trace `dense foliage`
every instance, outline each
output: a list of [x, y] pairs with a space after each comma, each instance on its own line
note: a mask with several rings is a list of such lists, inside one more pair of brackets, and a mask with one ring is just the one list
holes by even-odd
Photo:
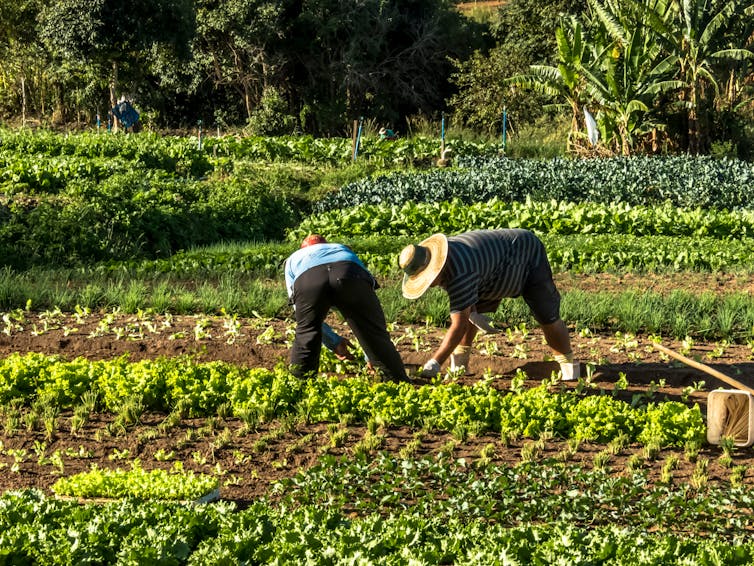
[[[744, 512], [751, 502], [751, 490], [723, 488], [699, 493], [685, 486], [648, 489], [645, 476], [634, 473], [613, 482], [602, 472], [584, 472], [575, 466], [523, 465], [511, 468], [489, 467], [470, 474], [463, 461], [401, 460], [379, 457], [373, 463], [359, 459], [349, 462], [328, 461], [280, 486], [280, 492], [287, 492], [284, 505], [261, 501], [240, 512], [232, 503], [192, 506], [124, 500], [112, 504], [82, 506], [48, 499], [38, 491], [12, 492], [0, 497], [0, 556], [6, 563], [150, 563], [207, 565], [243, 563], [278, 564], [295, 563], [322, 564], [350, 561], [359, 564], [493, 564], [502, 556], [518, 563], [594, 563], [607, 561], [616, 565], [637, 565], [702, 563], [747, 564], [754, 558], [754, 547], [745, 534], [752, 528], [750, 516]], [[401, 494], [412, 497], [413, 505], [402, 505]], [[726, 502], [726, 513], [719, 513], [721, 501]], [[351, 512], [339, 506], [347, 501]]]
[[399, 123], [407, 116], [440, 110], [449, 92], [450, 56], [465, 59], [473, 48], [480, 45], [480, 32], [446, 0], [337, 2], [333, 1], [300, 2], [278, 1], [138, 0], [125, 8], [121, 2], [103, 0], [93, 3], [81, 0], [29, 1], [18, 5], [6, 0], [0, 6], [0, 57], [4, 62], [0, 84], [0, 116], [60, 123], [84, 120], [93, 125], [97, 114], [105, 126], [108, 111], [124, 93], [133, 99], [147, 126], [187, 127], [203, 122], [211, 128], [246, 124], [258, 134], [273, 135], [298, 131], [341, 135], [360, 114], [376, 117], [381, 121]]
[[329, 210], [306, 218], [289, 232], [289, 240], [298, 241], [310, 233], [331, 234], [349, 238], [379, 234], [383, 236], [406, 237], [440, 232], [452, 234], [478, 229], [525, 228], [542, 235], [615, 234], [646, 236], [708, 237], [729, 240], [751, 237], [754, 233], [754, 210], [708, 210], [696, 207], [692, 209], [673, 206], [667, 201], [652, 206], [634, 205], [624, 202], [595, 202], [533, 201], [528, 197], [523, 201], [505, 200], [495, 197], [487, 201], [465, 204], [457, 197], [450, 201], [428, 202], [405, 201], [400, 203], [363, 204], [344, 209]]
[[754, 169], [749, 163], [737, 160], [719, 160], [703, 157], [681, 156], [677, 157], [642, 157], [595, 159], [570, 159], [530, 160], [524, 159], [462, 160], [458, 168], [411, 174], [390, 174], [374, 179], [365, 179], [351, 184], [317, 203], [317, 211], [324, 211], [336, 208], [349, 208], [362, 204], [451, 201], [456, 198], [467, 204], [486, 201], [496, 197], [505, 201], [550, 200], [578, 202], [623, 203], [630, 205], [655, 205], [667, 201], [676, 206], [691, 208], [714, 208], [719, 209], [754, 208]]

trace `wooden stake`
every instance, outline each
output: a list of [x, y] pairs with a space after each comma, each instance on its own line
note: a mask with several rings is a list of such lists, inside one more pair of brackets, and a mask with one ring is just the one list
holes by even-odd
[[653, 347], [682, 362], [689, 366], [709, 374], [738, 389], [754, 394], [754, 389], [706, 365], [695, 361], [684, 356], [657, 343], [652, 343]]

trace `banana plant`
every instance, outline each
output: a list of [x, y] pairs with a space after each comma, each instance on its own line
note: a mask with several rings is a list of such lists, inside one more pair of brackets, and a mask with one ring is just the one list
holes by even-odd
[[703, 129], [700, 125], [704, 118], [704, 109], [711, 103], [707, 98], [710, 91], [716, 96], [720, 93], [720, 83], [725, 80], [719, 64], [725, 61], [754, 61], [754, 52], [747, 47], [729, 47], [739, 40], [730, 38], [736, 26], [750, 18], [754, 6], [750, 0], [725, 0], [719, 3], [711, 3], [707, 0], [677, 0], [672, 3], [672, 18], [652, 17], [648, 20], [658, 40], [669, 54], [670, 63], [675, 67], [677, 80], [680, 81], [679, 99], [685, 109], [688, 126], [688, 148], [692, 154], [704, 149]]
[[[673, 59], [665, 54], [650, 28], [641, 18], [641, 11], [632, 9], [632, 3], [616, 3], [611, 0], [590, 0], [590, 6], [594, 15], [592, 51], [593, 64], [583, 69], [587, 91], [598, 108], [598, 118], [604, 138], [608, 143], [612, 140], [616, 141], [622, 155], [629, 155], [634, 148], [636, 140], [663, 126], [651, 116], [651, 107], [659, 94], [681, 87], [680, 81], [672, 80], [673, 68]], [[655, 1], [656, 14], [660, 14], [664, 0]]]
[[[556, 29], [557, 55], [557, 66], [541, 65], [532, 65], [528, 74], [517, 75], [506, 80], [506, 84], [548, 95], [570, 108], [572, 117], [571, 136], [575, 135], [580, 129], [581, 111], [586, 95], [586, 82], [583, 72], [585, 58], [588, 54], [586, 47], [588, 40], [580, 22], [574, 17], [572, 17]], [[569, 137], [569, 146], [573, 143]]]

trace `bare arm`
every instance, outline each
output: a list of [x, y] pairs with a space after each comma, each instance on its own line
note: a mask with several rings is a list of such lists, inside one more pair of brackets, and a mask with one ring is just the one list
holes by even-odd
[[469, 318], [472, 307], [468, 307], [462, 311], [450, 313], [451, 324], [442, 341], [439, 347], [432, 356], [439, 364], [443, 364], [449, 357], [455, 348], [460, 344], [467, 333], [471, 325]]

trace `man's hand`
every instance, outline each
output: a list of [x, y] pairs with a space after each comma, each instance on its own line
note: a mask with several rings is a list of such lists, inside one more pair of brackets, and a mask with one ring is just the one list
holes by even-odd
[[422, 377], [427, 378], [433, 378], [437, 376], [440, 372], [441, 368], [440, 364], [435, 359], [431, 359], [423, 366], [422, 373]]
[[350, 351], [352, 344], [347, 338], [343, 338], [339, 344], [335, 347], [334, 352], [335, 356], [340, 360], [354, 360], [354, 356]]

